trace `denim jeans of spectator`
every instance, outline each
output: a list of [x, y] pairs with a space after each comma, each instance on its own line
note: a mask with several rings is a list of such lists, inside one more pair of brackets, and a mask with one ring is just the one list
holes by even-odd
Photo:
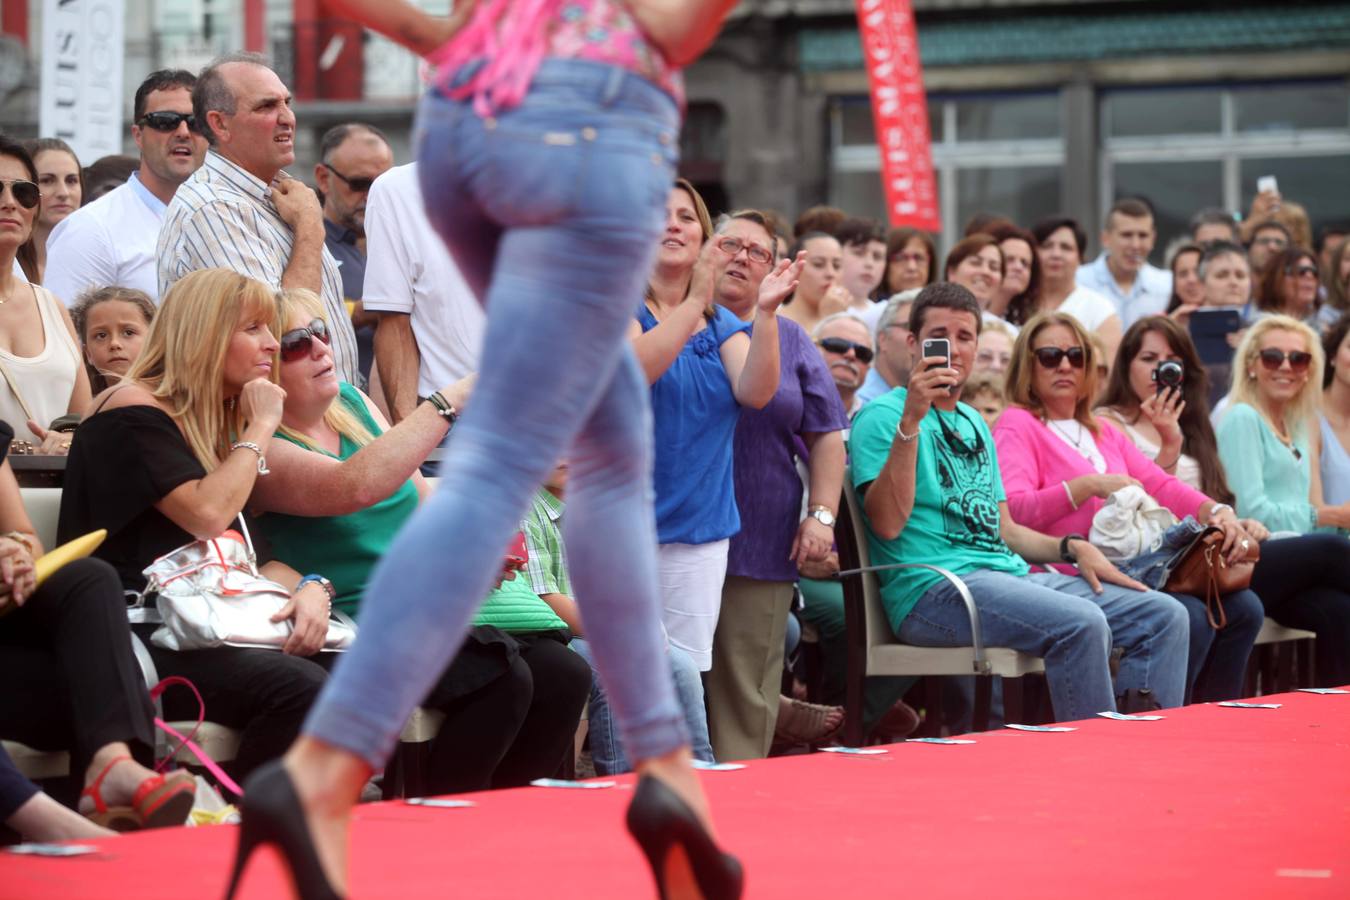
[[[1254, 642], [1262, 626], [1265, 615], [1260, 598], [1250, 589], [1224, 595], [1222, 601], [1228, 624], [1218, 631], [1210, 626], [1204, 600], [1180, 593], [1172, 595], [1186, 608], [1190, 622], [1190, 644], [1186, 684], [1186, 702], [1205, 702], [1235, 699], [1241, 695], [1246, 668]], [[1155, 590], [1161, 590], [1171, 573], [1181, 561], [1192, 542], [1206, 527], [1189, 516], [1167, 530], [1157, 549], [1118, 563], [1119, 569]]]
[[565, 457], [571, 468], [564, 533], [575, 592], [628, 754], [634, 761], [669, 753], [689, 743], [683, 716], [671, 682], [657, 592], [648, 388], [626, 335], [650, 271], [673, 178], [679, 122], [675, 102], [651, 83], [613, 66], [583, 61], [545, 60], [522, 104], [487, 118], [433, 90], [419, 108], [419, 175], [429, 217], [476, 295], [484, 299], [488, 318], [477, 386], [447, 445], [439, 489], [412, 517], [372, 575], [363, 603], [361, 636], [338, 666], [306, 725], [306, 733], [381, 766], [392, 750], [403, 723], [457, 648], [475, 610], [499, 576], [506, 548], [540, 482]]
[[[707, 762], [715, 762], [710, 743], [702, 678], [692, 658], [679, 648], [668, 646], [670, 670], [691, 738], [691, 748], [694, 758]], [[592, 759], [597, 775], [616, 775], [631, 771], [632, 765], [625, 752], [616, 728], [604, 687], [594, 677], [590, 696], [587, 729]], [[573, 639], [570, 646], [595, 669], [591, 647], [584, 639]]]
[[[1129, 688], [1150, 689], [1164, 707], [1180, 706], [1183, 701], [1187, 657], [1188, 623], [1184, 608], [1168, 595], [1103, 584], [1103, 592], [1097, 595], [1083, 578], [1055, 573], [1035, 573], [1022, 578], [981, 569], [961, 576], [977, 603], [985, 646], [1002, 646], [1043, 657], [1056, 718], [1063, 722], [1115, 710], [1115, 696]], [[969, 646], [971, 639], [969, 614], [956, 589], [945, 580], [924, 593], [897, 631], [901, 641], [920, 646]], [[1112, 645], [1125, 648], [1116, 683], [1112, 686], [1108, 658]]]

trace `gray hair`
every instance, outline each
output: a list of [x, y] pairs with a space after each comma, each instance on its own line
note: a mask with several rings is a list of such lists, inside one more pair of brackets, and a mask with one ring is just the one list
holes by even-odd
[[868, 327], [867, 323], [861, 317], [851, 312], [845, 311], [832, 314], [822, 319], [814, 328], [811, 333], [812, 339], [819, 339], [821, 334], [826, 326], [836, 321], [843, 320], [851, 320], [859, 324], [867, 331]]
[[[873, 342], [879, 341], [880, 334], [887, 328], [896, 323], [902, 308], [913, 303], [922, 288], [913, 288], [892, 295], [886, 302], [885, 308], [878, 319]], [[898, 323], [907, 328], [907, 316], [906, 321]]]
[[218, 111], [230, 116], [236, 113], [236, 98], [219, 69], [230, 63], [244, 63], [272, 69], [266, 57], [252, 52], [236, 52], [217, 57], [202, 70], [192, 91], [193, 114], [200, 130], [210, 146], [217, 145], [217, 137], [210, 126], [207, 113], [211, 111]]

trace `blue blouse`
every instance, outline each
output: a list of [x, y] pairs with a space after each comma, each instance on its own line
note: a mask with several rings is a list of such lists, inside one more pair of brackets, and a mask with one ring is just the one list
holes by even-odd
[[[733, 482], [733, 437], [741, 411], [720, 356], [721, 345], [735, 334], [748, 331], [749, 326], [723, 307], [714, 306], [715, 314], [705, 327], [691, 336], [672, 365], [651, 387], [655, 454], [654, 477], [656, 515], [659, 543], [703, 544], [729, 538], [741, 529]], [[643, 303], [636, 316], [645, 334], [659, 323]]]

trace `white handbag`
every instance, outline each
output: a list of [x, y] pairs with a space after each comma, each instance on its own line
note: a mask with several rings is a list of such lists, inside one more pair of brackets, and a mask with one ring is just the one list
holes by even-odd
[[[280, 650], [292, 633], [291, 621], [270, 621], [288, 602], [292, 594], [283, 586], [261, 576], [246, 525], [240, 516], [239, 523], [242, 533], [230, 529], [214, 539], [194, 541], [163, 555], [142, 571], [147, 580], [143, 597], [155, 596], [161, 624], [151, 635], [151, 643], [170, 650], [195, 650], [229, 646]], [[349, 617], [335, 609], [330, 616], [324, 651], [345, 650], [356, 637], [356, 625]]]
[[1113, 560], [1129, 559], [1158, 548], [1166, 531], [1179, 521], [1171, 511], [1161, 506], [1140, 486], [1130, 485], [1114, 492], [1109, 496], [1093, 518], [1089, 541], [1100, 549], [1107, 558]]

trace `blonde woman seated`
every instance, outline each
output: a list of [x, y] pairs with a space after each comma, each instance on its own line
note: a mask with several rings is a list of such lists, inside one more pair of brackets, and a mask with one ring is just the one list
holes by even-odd
[[[267, 457], [271, 475], [256, 482], [249, 504], [276, 557], [330, 588], [334, 606], [359, 619], [362, 596], [372, 569], [430, 488], [417, 468], [444, 438], [466, 402], [471, 378], [438, 392], [392, 429], [366, 395], [337, 377], [321, 300], [311, 292], [297, 289], [280, 294], [273, 328], [279, 335], [279, 365], [273, 374], [286, 396], [281, 423]], [[588, 663], [569, 649], [565, 623], [520, 582], [490, 595], [465, 643], [423, 703], [448, 715], [432, 747], [427, 786], [432, 794], [524, 785], [534, 778], [554, 775], [570, 747], [592, 682]], [[455, 565], [454, 547], [446, 547], [445, 565]]]
[[1271, 532], [1296, 532], [1304, 537], [1271, 543], [1280, 549], [1278, 561], [1265, 551], [1256, 573], [1272, 587], [1258, 587], [1270, 615], [1287, 626], [1310, 629], [1319, 634], [1315, 659], [1317, 684], [1335, 687], [1350, 682], [1350, 541], [1341, 535], [1350, 527], [1350, 502], [1327, 504], [1324, 500], [1314, 446], [1325, 353], [1312, 328], [1290, 316], [1272, 315], [1260, 319], [1246, 332], [1235, 354], [1229, 408], [1217, 428], [1218, 453], [1235, 495], [1239, 514], [1260, 520]]

